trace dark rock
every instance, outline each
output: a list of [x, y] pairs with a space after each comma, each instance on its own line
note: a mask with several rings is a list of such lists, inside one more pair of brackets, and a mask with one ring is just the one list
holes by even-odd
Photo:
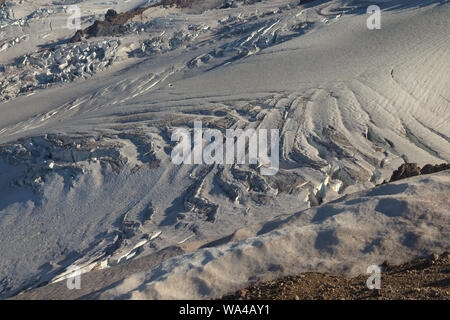
[[126, 31], [127, 27], [121, 24], [114, 24], [109, 22], [103, 21], [95, 21], [94, 24], [86, 29], [85, 34], [89, 37], [110, 36], [112, 36]]
[[81, 30], [77, 30], [75, 34], [70, 41], [71, 42], [78, 42], [82, 40], [83, 36], [83, 31]]
[[415, 163], [404, 163], [396, 170], [394, 172], [389, 182], [391, 182], [419, 175], [428, 174], [434, 173], [450, 169], [450, 163], [445, 163], [437, 165], [426, 164], [422, 169]]
[[186, 8], [191, 6], [194, 1], [192, 0], [163, 0], [159, 3], [164, 7], [168, 7], [175, 6], [181, 8]]
[[390, 182], [396, 181], [402, 179], [419, 175], [421, 174], [420, 167], [415, 163], [404, 163], [396, 170], [394, 172], [390, 180]]
[[158, 3], [143, 7], [136, 8], [123, 13], [117, 13], [114, 9], [109, 9], [105, 15], [104, 21], [96, 20], [93, 25], [83, 30], [78, 30], [76, 34], [68, 41], [71, 43], [81, 41], [83, 37], [88, 37], [86, 38], [101, 36], [111, 36], [120, 34], [128, 30], [126, 23], [135, 16], [142, 15], [144, 11], [157, 6], [169, 7], [174, 6], [181, 8], [186, 8], [192, 5], [193, 0], [163, 0]]
[[450, 169], [450, 163], [442, 163], [444, 164], [434, 165], [428, 164], [423, 167], [420, 172], [422, 173], [420, 174], [429, 174], [438, 172]]
[[78, 30], [74, 36], [68, 41], [71, 43], [81, 41], [84, 37], [87, 38], [102, 36], [111, 36], [118, 35], [128, 30], [126, 24], [128, 21], [136, 16], [140, 15], [146, 10], [156, 5], [152, 5], [147, 7], [138, 8], [122, 13], [117, 13], [114, 9], [109, 9], [105, 15], [104, 21], [96, 20], [92, 25], [87, 28], [83, 30]]
[[105, 21], [109, 22], [113, 22], [114, 20], [114, 18], [116, 18], [118, 14], [115, 10], [111, 9], [109, 9], [105, 15]]

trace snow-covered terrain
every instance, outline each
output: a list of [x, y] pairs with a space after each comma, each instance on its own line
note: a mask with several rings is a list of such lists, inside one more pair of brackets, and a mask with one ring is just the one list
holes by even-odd
[[[85, 298], [213, 298], [255, 280], [311, 270], [355, 274], [387, 259], [401, 262], [427, 253], [450, 249], [448, 197], [450, 182], [448, 172], [418, 177], [378, 187], [404, 161], [436, 164], [450, 161], [450, 2], [441, 0], [356, 1], [351, 0], [313, 1], [195, 1], [192, 8], [154, 7], [127, 22], [127, 30], [112, 36], [96, 37], [69, 43], [76, 30], [67, 29], [68, 5], [75, 4], [80, 7], [82, 28], [87, 28], [96, 20], [102, 20], [108, 8], [122, 13], [157, 1], [78, 1], [20, 0], [6, 2], [0, 9], [0, 281], [0, 298], [7, 298], [23, 291], [67, 278], [68, 267], [80, 267], [85, 274], [121, 270], [114, 283], [85, 283]], [[194, 121], [201, 121], [204, 127], [219, 129], [278, 129], [280, 133], [280, 171], [272, 176], [263, 176], [253, 165], [175, 165], [171, 160], [171, 133], [178, 128], [192, 129]], [[190, 248], [147, 268], [123, 268], [173, 245]], [[382, 24], [379, 30], [367, 29], [367, 6], [374, 4], [382, 7]]]
[[439, 173], [411, 178], [349, 195], [330, 203], [293, 214], [285, 214], [264, 223], [250, 225], [236, 230], [233, 234], [213, 241], [194, 244], [190, 248], [182, 245], [172, 246], [161, 252], [105, 269], [94, 271], [81, 277], [81, 290], [68, 290], [65, 280], [16, 297], [20, 299], [71, 299], [75, 298], [92, 299], [194, 299], [219, 297], [243, 287], [254, 281], [272, 279], [287, 275], [310, 271], [349, 275], [364, 274], [368, 266], [382, 264], [385, 260], [394, 265], [409, 260], [413, 257], [447, 251], [450, 234], [450, 225], [448, 190], [450, 186], [450, 170]]

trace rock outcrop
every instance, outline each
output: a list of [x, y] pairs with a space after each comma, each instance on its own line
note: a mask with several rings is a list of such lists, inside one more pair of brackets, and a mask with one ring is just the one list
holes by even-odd
[[103, 36], [113, 36], [127, 31], [128, 29], [126, 23], [133, 18], [144, 13], [143, 12], [153, 7], [161, 6], [165, 7], [176, 6], [182, 8], [188, 7], [192, 4], [192, 0], [164, 0], [159, 3], [143, 7], [136, 8], [123, 13], [117, 13], [114, 9], [109, 9], [105, 15], [104, 21], [96, 20], [92, 25], [87, 28], [82, 30], [78, 30], [69, 42], [76, 42], [80, 41], [84, 38], [87, 38]]
[[415, 163], [403, 163], [398, 169], [394, 171], [393, 175], [391, 177], [390, 182], [391, 182], [419, 175], [429, 174], [450, 169], [450, 163], [445, 163], [437, 165], [426, 164], [422, 169]]

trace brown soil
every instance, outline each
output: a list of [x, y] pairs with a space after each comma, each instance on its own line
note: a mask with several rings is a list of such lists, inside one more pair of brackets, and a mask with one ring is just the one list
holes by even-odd
[[391, 266], [386, 263], [382, 264], [383, 270], [381, 277], [381, 290], [368, 290], [366, 283], [370, 275], [366, 274], [353, 278], [317, 273], [307, 273], [296, 276], [291, 276], [273, 281], [258, 283], [247, 288], [240, 290], [233, 294], [225, 296], [222, 299], [255, 300], [401, 300], [405, 299], [430, 300], [450, 300], [450, 253], [446, 252], [442, 255], [419, 259], [397, 266]]

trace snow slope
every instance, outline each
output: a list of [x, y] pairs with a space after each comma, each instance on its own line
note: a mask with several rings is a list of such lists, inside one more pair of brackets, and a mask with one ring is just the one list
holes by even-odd
[[273, 220], [239, 229], [231, 235], [213, 241], [196, 244], [192, 249], [180, 245], [106, 269], [98, 270], [83, 275], [81, 279], [81, 290], [68, 290], [65, 281], [42, 287], [15, 297], [19, 299], [196, 299], [220, 297], [259, 280], [268, 280], [309, 271], [351, 275], [364, 274], [369, 266], [382, 264], [386, 260], [391, 264], [398, 264], [419, 256], [448, 250], [450, 234], [448, 226], [450, 222], [448, 191], [450, 184], [450, 171], [443, 172], [411, 178], [379, 186], [371, 190], [355, 193], [329, 203], [293, 214], [284, 214]]
[[380, 265], [385, 261], [396, 264], [406, 262], [413, 257], [447, 250], [449, 246], [450, 231], [448, 227], [450, 223], [448, 191], [450, 183], [450, 171], [439, 174], [414, 178], [391, 184], [384, 185], [371, 190], [350, 195], [333, 202], [292, 215], [284, 216], [254, 228], [256, 236], [237, 242], [228, 243], [217, 247], [201, 249], [194, 253], [169, 259], [148, 271], [131, 275], [89, 298], [101, 299], [186, 299], [217, 298], [246, 286], [251, 282], [259, 280], [271, 280], [282, 276], [311, 271], [356, 275], [364, 273], [370, 265]]
[[[0, 297], [4, 298], [40, 285], [63, 279], [68, 266], [79, 266], [85, 271], [113, 267], [173, 245], [218, 239], [243, 228], [256, 228], [281, 215], [286, 217], [345, 195], [372, 188], [387, 178], [405, 160], [421, 164], [450, 162], [450, 99], [449, 56], [450, 5], [448, 1], [374, 1], [382, 7], [382, 30], [366, 29], [366, 8], [373, 1], [314, 1], [302, 4], [297, 1], [274, 0], [198, 13], [176, 8], [150, 10], [130, 23], [130, 31], [118, 37], [98, 38], [75, 44], [63, 43], [75, 33], [65, 27], [67, 15], [63, 6], [44, 0], [19, 2], [7, 8], [15, 12], [6, 16], [2, 10], [0, 53], [0, 187]], [[366, 262], [397, 256], [401, 259], [448, 247], [445, 195], [448, 190], [448, 173], [431, 178], [421, 178], [404, 189], [427, 188], [443, 197], [433, 200], [443, 207], [429, 207], [433, 221], [419, 219], [410, 207], [420, 206], [416, 196], [381, 204], [380, 211], [373, 210], [381, 200], [375, 197], [363, 205], [345, 207], [342, 221], [311, 223], [317, 208], [282, 228], [279, 235], [267, 234], [238, 244], [250, 252], [236, 275], [236, 283], [210, 283], [209, 267], [214, 274], [239, 254], [224, 247], [199, 252], [162, 263], [160, 268], [127, 278], [121, 285], [94, 297], [183, 297], [173, 285], [184, 270], [193, 276], [186, 278], [185, 297], [209, 297], [242, 284], [252, 277], [307, 270], [304, 260], [295, 268], [294, 256], [285, 257], [281, 272], [270, 271], [279, 255], [262, 262], [258, 250], [280, 246], [297, 253], [297, 244], [310, 244], [311, 251], [303, 253], [310, 263], [309, 270], [340, 272], [360, 272]], [[231, 128], [263, 128], [280, 130], [280, 170], [276, 176], [263, 176], [251, 166], [175, 166], [171, 161], [171, 133], [177, 128], [192, 128], [193, 120], [201, 120], [204, 126], [223, 130]], [[144, 1], [108, 2], [88, 0], [80, 2], [83, 28], [111, 7], [120, 12], [148, 3]], [[361, 245], [340, 235], [346, 224], [360, 237]], [[384, 244], [374, 239], [383, 232], [400, 240]], [[323, 239], [325, 248], [338, 246], [322, 253], [312, 244], [316, 238]], [[382, 212], [398, 206], [404, 217], [390, 217]], [[211, 262], [207, 268], [198, 261], [206, 251]], [[304, 227], [311, 236], [292, 241]], [[368, 254], [354, 255], [365, 244], [369, 245]], [[190, 258], [198, 265], [192, 270], [186, 269]], [[252, 249], [251, 241], [264, 244], [261, 249]], [[385, 230], [377, 219], [391, 223]], [[11, 34], [25, 36], [16, 43]], [[51, 56], [42, 47], [53, 48]], [[409, 232], [394, 223], [404, 223]], [[201, 281], [208, 281], [203, 291]]]

